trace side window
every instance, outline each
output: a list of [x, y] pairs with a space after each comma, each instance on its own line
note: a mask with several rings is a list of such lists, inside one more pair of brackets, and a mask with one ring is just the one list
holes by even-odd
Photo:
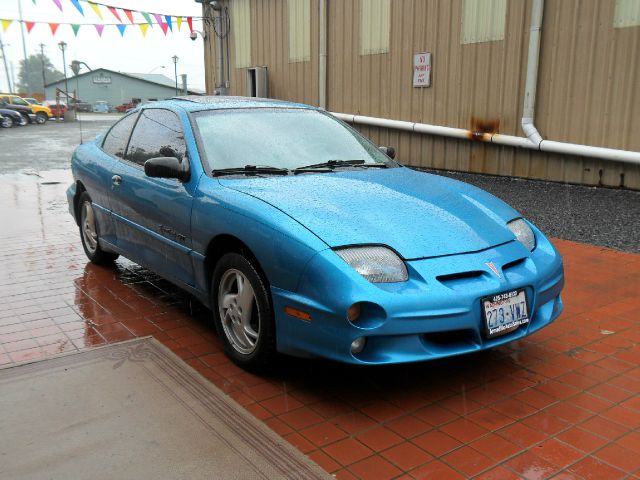
[[102, 147], [103, 150], [110, 155], [124, 159], [125, 150], [133, 127], [137, 116], [136, 114], [132, 114], [123, 118], [110, 129], [103, 142]]
[[176, 157], [181, 161], [185, 155], [186, 147], [181, 122], [175, 113], [161, 109], [145, 109], [141, 113], [131, 138], [126, 156], [127, 160], [143, 166], [146, 160], [156, 157]]

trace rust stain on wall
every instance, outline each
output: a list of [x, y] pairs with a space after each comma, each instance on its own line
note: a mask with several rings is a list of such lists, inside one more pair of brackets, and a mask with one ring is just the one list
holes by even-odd
[[493, 134], [498, 133], [499, 129], [500, 121], [499, 119], [480, 119], [475, 117], [471, 117], [471, 126], [468, 133], [469, 140], [482, 141], [490, 141]]

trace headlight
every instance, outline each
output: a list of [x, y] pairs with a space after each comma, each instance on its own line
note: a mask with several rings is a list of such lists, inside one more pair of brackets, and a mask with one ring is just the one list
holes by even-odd
[[408, 273], [405, 265], [401, 258], [388, 248], [380, 246], [366, 246], [362, 247], [350, 247], [336, 250], [336, 253], [347, 263], [360, 274], [369, 281], [373, 283], [379, 283], [400, 282], [408, 280]]
[[508, 223], [507, 226], [512, 232], [515, 236], [517, 240], [523, 244], [528, 250], [533, 251], [536, 246], [536, 241], [535, 236], [532, 230], [529, 226], [523, 219], [519, 218]]

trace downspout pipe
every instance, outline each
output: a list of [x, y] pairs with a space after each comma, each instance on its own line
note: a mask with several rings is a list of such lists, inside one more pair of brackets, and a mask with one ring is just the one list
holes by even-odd
[[533, 0], [531, 15], [531, 23], [530, 28], [526, 78], [524, 95], [523, 116], [521, 120], [522, 129], [525, 135], [530, 141], [539, 146], [544, 141], [534, 124], [535, 114], [535, 107], [538, 72], [540, 53], [540, 45], [541, 31], [544, 7], [544, 0]]
[[214, 12], [213, 19], [213, 41], [215, 42], [216, 54], [216, 85], [214, 95], [226, 95], [227, 93], [225, 77], [223, 41], [222, 35], [218, 32], [222, 32], [222, 4], [218, 1], [213, 1], [210, 6]]
[[318, 82], [319, 88], [318, 97], [319, 107], [324, 110], [326, 110], [327, 102], [327, 32], [328, 28], [327, 19], [327, 0], [319, 0], [319, 75]]

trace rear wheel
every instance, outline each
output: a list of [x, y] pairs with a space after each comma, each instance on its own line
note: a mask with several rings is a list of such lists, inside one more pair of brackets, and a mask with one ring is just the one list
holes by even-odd
[[13, 121], [11, 118], [7, 117], [2, 117], [0, 120], [0, 127], [5, 128], [11, 128], [13, 125]]
[[96, 219], [91, 199], [87, 192], [83, 192], [80, 197], [78, 203], [80, 218], [79, 226], [82, 243], [83, 248], [87, 256], [92, 263], [101, 264], [106, 264], [111, 263], [118, 258], [118, 254], [104, 251], [99, 244], [98, 225]]
[[48, 116], [46, 113], [42, 112], [38, 112], [37, 114], [36, 112], [36, 123], [39, 124], [43, 124], [48, 120]]
[[230, 253], [223, 256], [217, 263], [212, 280], [211, 302], [216, 326], [228, 356], [238, 365], [249, 370], [261, 370], [268, 367], [276, 353], [275, 342], [275, 330], [272, 307], [265, 283], [250, 260], [238, 253]]
[[28, 124], [30, 121], [29, 116], [25, 113], [20, 113], [20, 114], [25, 121], [25, 124]]

